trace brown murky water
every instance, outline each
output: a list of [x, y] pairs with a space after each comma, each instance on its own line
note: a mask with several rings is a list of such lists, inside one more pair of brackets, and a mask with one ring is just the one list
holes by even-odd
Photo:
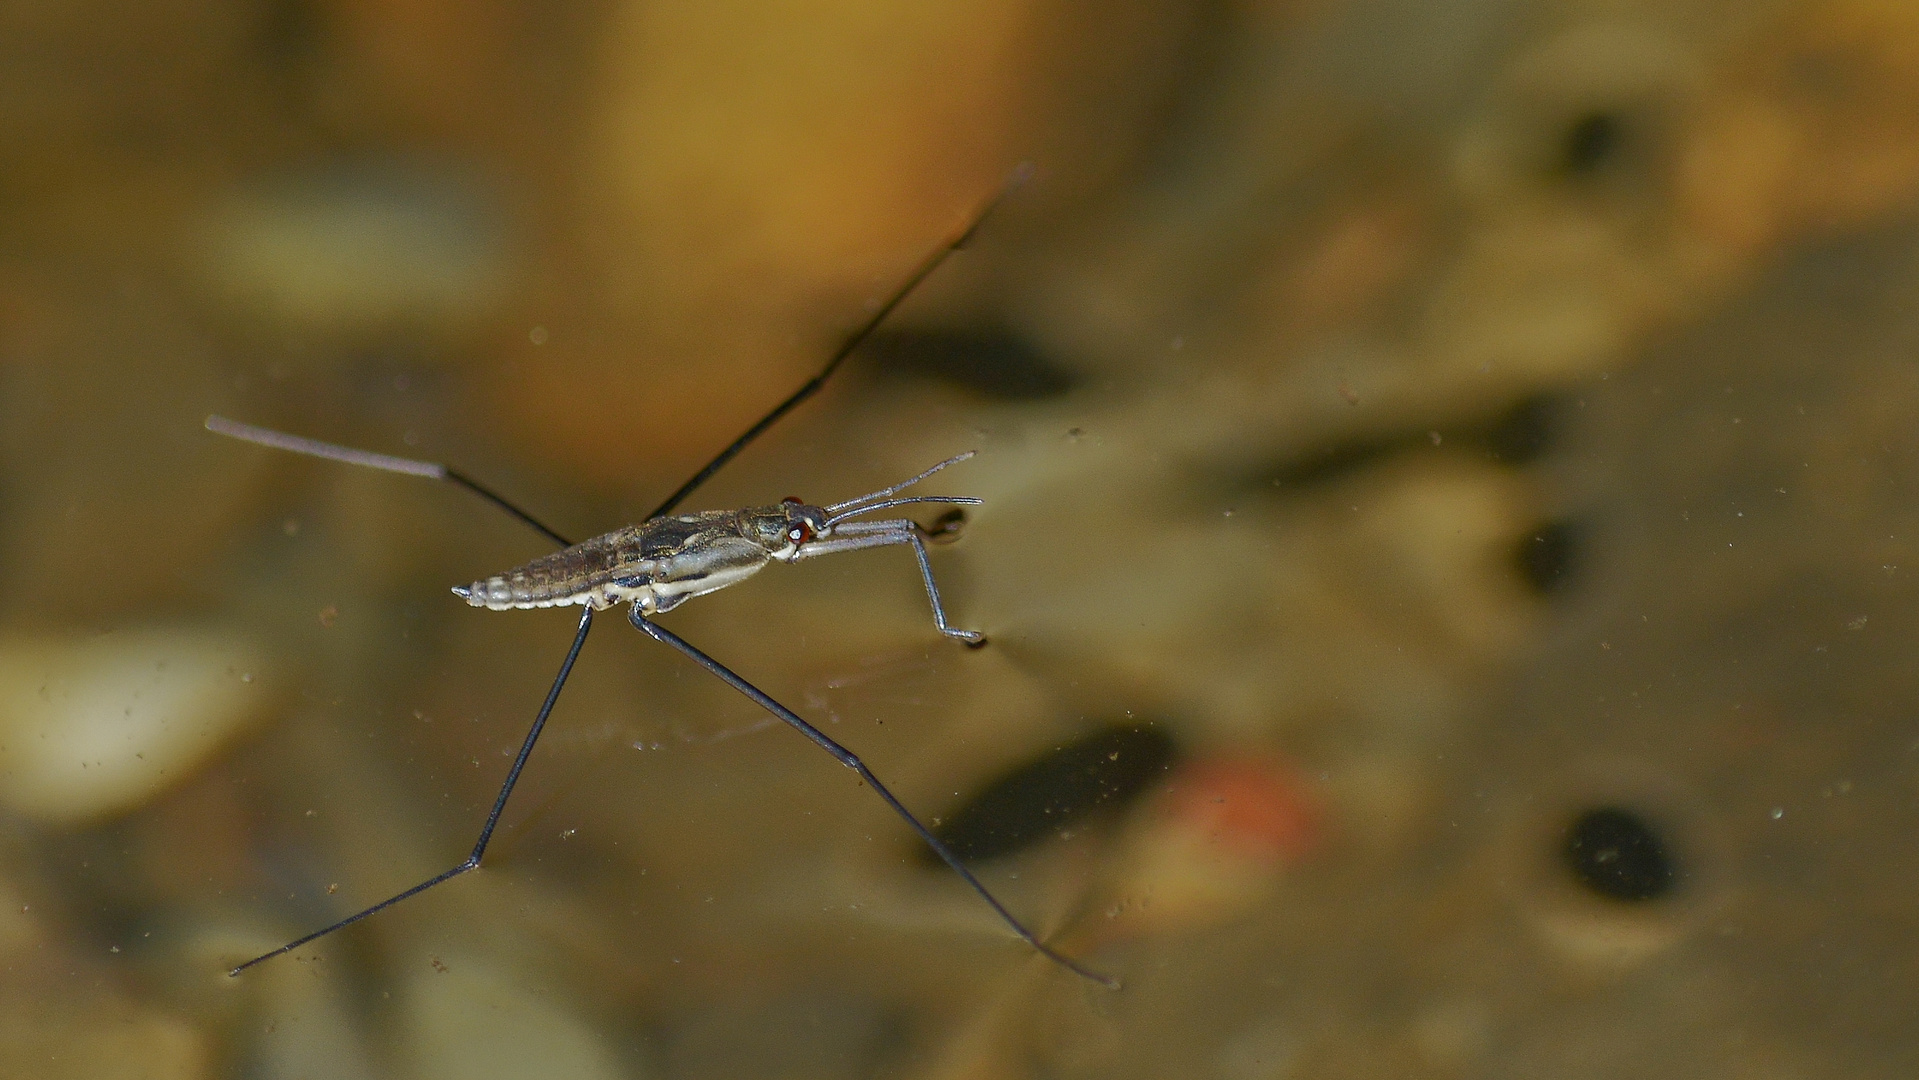
[[[1100, 1077], [1909, 1076], [1919, 1064], [1917, 615], [1919, 395], [1919, 13], [1899, 2], [1618, 5], [1407, 4], [487, 5], [171, 2], [138, 9], [43, 3], [0, 14], [0, 566], [0, 1074], [41, 1077]], [[854, 748], [1053, 943], [1126, 981], [1108, 993], [1034, 957], [844, 769], [676, 655], [602, 619], [481, 870], [233, 980], [225, 968], [451, 866], [466, 850], [569, 640], [570, 613], [473, 611], [445, 591], [542, 552], [540, 539], [452, 487], [275, 454], [202, 431], [208, 412], [464, 468], [576, 537], [630, 522], [815, 367], [848, 328], [1023, 160], [1039, 174], [834, 383], [695, 496], [696, 507], [853, 496], [975, 447], [941, 487], [987, 500], [932, 558], [956, 621], [993, 639], [977, 652], [938, 637], [906, 554], [876, 551], [775, 569], [665, 621]]]

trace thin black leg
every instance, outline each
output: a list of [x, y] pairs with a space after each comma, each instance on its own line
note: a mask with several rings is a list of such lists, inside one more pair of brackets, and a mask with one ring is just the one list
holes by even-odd
[[958, 856], [897, 799], [857, 756], [740, 676], [673, 633], [643, 616], [636, 606], [630, 610], [629, 619], [635, 627], [656, 640], [671, 646], [810, 739], [848, 768], [854, 771], [919, 835], [924, 842], [984, 900], [1018, 937], [1044, 956], [1080, 976], [1113, 990], [1120, 989], [1119, 979], [1093, 971], [1050, 947], [1018, 921], [965, 865]]
[[[818, 392], [834, 373], [949, 256], [966, 245], [1008, 193], [1026, 181], [1033, 174], [1031, 164], [1021, 164], [961, 232], [926, 258], [892, 295], [843, 342], [818, 373], [773, 408], [699, 470], [647, 516], [647, 520], [665, 516], [780, 419]], [[522, 508], [471, 477], [444, 464], [397, 457], [334, 444], [249, 425], [218, 416], [209, 416], [204, 425], [211, 431], [274, 448], [342, 462], [450, 482], [464, 488], [563, 547], [571, 546], [566, 538]]]
[[448, 482], [462, 487], [524, 523], [564, 548], [572, 543], [528, 512], [486, 486], [443, 463], [403, 458], [322, 441], [243, 423], [212, 414], [203, 425], [210, 431], [262, 446], [353, 465]]
[[473, 848], [465, 860], [445, 871], [372, 906], [234, 967], [228, 974], [234, 976], [257, 964], [290, 951], [364, 919], [415, 895], [471, 870], [478, 868], [505, 806], [574, 666], [592, 625], [594, 610], [584, 608], [575, 638], [509, 771]]
[[966, 245], [1009, 193], [1029, 179], [1033, 171], [1030, 163], [1020, 165], [978, 212], [964, 230], [926, 258], [895, 292], [860, 326], [847, 338], [820, 371], [726, 447], [648, 515], [648, 521], [668, 514], [745, 448], [785, 415], [819, 391], [843, 362], [863, 345], [905, 299], [909, 296], [953, 253]]
[[461, 486], [532, 528], [563, 548], [571, 546], [572, 542], [521, 507], [461, 472], [449, 466], [444, 468], [444, 480]]

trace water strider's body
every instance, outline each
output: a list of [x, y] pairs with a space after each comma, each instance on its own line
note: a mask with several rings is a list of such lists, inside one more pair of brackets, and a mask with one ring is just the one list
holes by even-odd
[[742, 581], [773, 561], [792, 561], [801, 549], [797, 537], [790, 537], [786, 504], [665, 517], [610, 532], [453, 591], [473, 606], [499, 610], [585, 605], [601, 610], [628, 601], [649, 614], [669, 611], [688, 599]]
[[970, 642], [982, 640], [978, 633], [948, 626], [919, 528], [912, 520], [847, 521], [862, 514], [909, 503], [978, 504], [978, 498], [928, 496], [888, 497], [951, 464], [971, 458], [970, 452], [945, 461], [907, 481], [848, 502], [822, 507], [792, 497], [773, 505], [658, 517], [610, 532], [453, 591], [472, 606], [500, 610], [583, 605], [597, 611], [628, 602], [642, 617], [669, 611], [685, 601], [745, 580], [772, 562], [791, 562], [830, 553], [902, 543], [914, 547], [938, 627], [944, 634]]

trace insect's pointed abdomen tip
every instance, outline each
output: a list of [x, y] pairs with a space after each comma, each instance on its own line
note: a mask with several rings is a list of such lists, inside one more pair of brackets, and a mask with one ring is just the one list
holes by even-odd
[[455, 595], [472, 605], [479, 606], [475, 599], [475, 586], [453, 586], [450, 591]]

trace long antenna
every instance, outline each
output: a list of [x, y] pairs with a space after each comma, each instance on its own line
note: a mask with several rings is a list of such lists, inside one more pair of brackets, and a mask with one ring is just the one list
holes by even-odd
[[829, 514], [837, 513], [859, 505], [876, 502], [914, 485], [950, 466], [970, 459], [976, 455], [977, 451], [966, 451], [933, 466], [914, 477], [883, 489], [848, 500], [823, 507]]
[[1028, 180], [1035, 170], [1029, 161], [1017, 167], [1000, 188], [981, 208], [967, 227], [927, 258], [890, 298], [847, 338], [820, 371], [725, 448], [668, 497], [649, 515], [648, 520], [667, 515], [745, 448], [790, 411], [817, 393], [842, 363], [871, 337], [901, 303], [917, 289], [952, 254], [965, 246], [1009, 194]]

